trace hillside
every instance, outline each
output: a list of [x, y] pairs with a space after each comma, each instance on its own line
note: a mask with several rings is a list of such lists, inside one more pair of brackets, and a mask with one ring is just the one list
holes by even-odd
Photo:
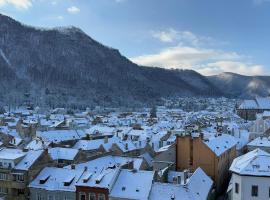
[[74, 27], [47, 29], [42, 29], [24, 25], [4, 15], [0, 15], [0, 59], [1, 75], [0, 86], [3, 102], [14, 103], [22, 103], [24, 94], [29, 94], [31, 101], [38, 105], [61, 106], [90, 105], [107, 105], [120, 106], [118, 105], [130, 106], [146, 104], [151, 104], [161, 97], [172, 96], [192, 96], [197, 95], [210, 96], [216, 96], [223, 95], [214, 85], [201, 75], [193, 71], [187, 70], [169, 70], [139, 66], [133, 63], [120, 54], [118, 50], [105, 46], [94, 40], [79, 29]]

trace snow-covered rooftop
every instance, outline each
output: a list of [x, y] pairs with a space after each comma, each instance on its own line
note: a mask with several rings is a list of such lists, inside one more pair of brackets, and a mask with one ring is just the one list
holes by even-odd
[[[130, 164], [133, 163], [133, 168], [139, 170], [141, 167], [143, 162], [143, 158], [136, 158], [117, 156], [105, 156], [83, 163], [77, 164], [76, 167], [78, 169], [83, 169], [87, 168], [89, 172], [90, 171], [94, 171], [99, 172], [106, 168], [115, 166], [120, 167], [124, 165]], [[71, 166], [68, 166], [64, 168], [71, 168]]]
[[15, 166], [15, 169], [20, 170], [28, 170], [37, 160], [42, 155], [43, 151], [44, 150], [36, 150], [38, 151], [31, 150], [33, 151], [28, 151], [24, 158]]
[[37, 136], [41, 138], [42, 138], [43, 141], [50, 142], [59, 143], [65, 141], [80, 139], [80, 138], [85, 136], [85, 135], [84, 131], [80, 130], [50, 130], [52, 131], [37, 132]]
[[0, 159], [14, 160], [20, 158], [24, 157], [26, 154], [26, 152], [21, 151], [23, 150], [17, 149], [4, 148], [0, 150]]
[[153, 184], [149, 200], [163, 200], [167, 199], [182, 200], [203, 200], [207, 199], [208, 194], [212, 186], [213, 182], [203, 171], [201, 168], [198, 168], [193, 174], [185, 185], [166, 183], [159, 183], [157, 182]]
[[88, 170], [85, 172], [84, 173], [78, 181], [77, 180], [76, 186], [82, 186], [100, 188], [105, 188], [111, 190], [113, 186], [115, 181], [118, 176], [120, 169], [116, 167], [111, 167], [113, 168], [107, 168], [99, 172], [89, 171]]
[[49, 149], [49, 153], [52, 159], [55, 160], [60, 160], [58, 159], [65, 160], [71, 160], [71, 162], [75, 158], [79, 151], [80, 150], [68, 148], [55, 147], [57, 148], [51, 148]]
[[111, 192], [110, 196], [115, 198], [128, 199], [135, 199], [146, 200], [150, 197], [149, 196], [151, 190], [152, 184], [154, 177], [154, 172], [152, 171], [141, 171], [122, 169], [119, 175]]
[[258, 106], [255, 100], [244, 100], [240, 106], [239, 105], [239, 109], [257, 109], [258, 107]]
[[50, 191], [66, 191], [75, 192], [76, 190], [75, 184], [79, 178], [80, 178], [84, 171], [85, 170], [79, 169], [69, 169], [65, 168], [45, 167], [39, 174], [29, 185], [30, 188], [35, 188], [44, 189]]
[[230, 171], [241, 175], [260, 176], [270, 176], [270, 154], [260, 149], [256, 149], [254, 150], [234, 159], [234, 160], [230, 168]]
[[265, 137], [259, 137], [253, 140], [249, 143], [247, 144], [248, 146], [263, 147], [270, 147], [270, 136], [269, 138]]
[[205, 144], [218, 156], [219, 156], [236, 145], [237, 145], [237, 140], [232, 136], [227, 134], [223, 134], [221, 135], [212, 137], [207, 140], [204, 141]]

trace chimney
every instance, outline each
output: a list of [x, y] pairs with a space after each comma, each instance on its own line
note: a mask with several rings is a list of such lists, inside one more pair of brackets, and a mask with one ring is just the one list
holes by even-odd
[[200, 137], [202, 141], [204, 138], [204, 134], [202, 133], [200, 133]]
[[72, 164], [71, 166], [71, 170], [72, 168], [73, 170], [76, 168], [75, 164]]
[[181, 184], [181, 176], [177, 176], [177, 184]]
[[188, 176], [188, 170], [184, 170], [184, 184], [188, 183], [187, 182]]
[[45, 148], [44, 151], [47, 156], [48, 154], [48, 148]]
[[159, 147], [160, 149], [163, 145], [162, 146], [163, 142], [161, 141], [159, 141]]
[[128, 143], [125, 143], [125, 150], [128, 150]]
[[108, 142], [108, 136], [105, 136], [104, 141], [105, 144], [109, 143]]

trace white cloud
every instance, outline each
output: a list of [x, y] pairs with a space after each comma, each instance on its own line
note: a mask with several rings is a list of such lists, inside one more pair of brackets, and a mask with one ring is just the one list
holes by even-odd
[[232, 72], [249, 75], [261, 75], [266, 73], [264, 66], [255, 64], [248, 62], [251, 58], [232, 51], [224, 51], [220, 50], [220, 46], [229, 44], [228, 42], [220, 41], [210, 37], [198, 35], [189, 31], [179, 31], [172, 28], [163, 31], [151, 31], [151, 36], [159, 40], [159, 41], [171, 45], [156, 53], [138, 56], [137, 57], [129, 58], [135, 63], [145, 66], [151, 66], [167, 68], [182, 69], [193, 69], [205, 75], [209, 75], [218, 74], [224, 72]]
[[76, 14], [80, 12], [80, 9], [78, 7], [74, 6], [67, 8], [67, 11], [71, 14]]
[[14, 6], [16, 9], [20, 9], [24, 10], [29, 9], [32, 5], [32, 1], [30, 0], [0, 0], [0, 7], [8, 5]]
[[166, 68], [185, 69], [192, 69], [197, 71], [205, 75], [209, 75], [218, 74], [222, 72], [233, 72], [242, 74], [253, 75], [260, 75], [265, 73], [264, 67], [260, 65], [255, 65], [247, 63], [241, 61], [245, 57], [234, 52], [226, 52], [218, 50], [202, 48], [177, 46], [178, 47], [171, 47], [163, 50], [156, 54], [144, 55], [132, 58], [130, 59], [135, 63], [140, 65], [149, 66], [154, 66]]
[[177, 35], [177, 32], [173, 29], [171, 29], [167, 31], [153, 31], [152, 34], [154, 38], [158, 39], [162, 42], [172, 42], [176, 39]]
[[266, 73], [267, 73], [263, 66], [261, 65], [257, 65], [250, 63], [246, 63], [238, 61], [219, 61], [212, 63], [208, 63], [208, 64], [202, 67], [197, 71], [199, 72], [206, 75], [213, 75], [218, 74], [222, 72], [232, 72], [245, 75], [263, 75]]
[[225, 59], [231, 59], [233, 60], [239, 58], [241, 56], [234, 52], [224, 52], [211, 49], [207, 49], [183, 46], [178, 46], [176, 47], [172, 47], [165, 49], [160, 52], [156, 54], [145, 55], [137, 57], [131, 58], [132, 61], [139, 64], [149, 66], [155, 66], [169, 68], [189, 68], [199, 63], [207, 61]]
[[162, 42], [169, 43], [178, 43], [183, 46], [187, 45], [196, 46], [200, 46], [204, 44], [214, 44], [212, 43], [218, 44], [216, 43], [220, 44], [221, 43], [217, 41], [210, 37], [208, 37], [197, 35], [189, 31], [179, 31], [172, 28], [171, 28], [164, 31], [153, 31], [151, 32], [152, 36]]

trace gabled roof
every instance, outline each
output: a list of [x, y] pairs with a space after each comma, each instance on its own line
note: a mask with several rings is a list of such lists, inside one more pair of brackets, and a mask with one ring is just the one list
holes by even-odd
[[79, 151], [80, 150], [70, 148], [66, 148], [56, 147], [57, 148], [53, 148], [49, 149], [49, 153], [52, 159], [55, 160], [61, 159], [64, 160], [71, 160], [71, 162], [75, 158]]
[[46, 167], [39, 174], [29, 185], [30, 188], [36, 188], [43, 189], [49, 191], [66, 191], [75, 192], [76, 190], [75, 184], [78, 179], [80, 178], [84, 171], [85, 170], [77, 169], [68, 169], [64, 168]]
[[75, 185], [77, 186], [81, 186], [99, 188], [105, 188], [111, 190], [116, 179], [119, 173], [119, 171], [120, 169], [116, 167], [111, 167], [113, 168], [107, 168], [99, 172], [95, 171], [90, 171], [88, 170], [84, 172], [84, 173]]
[[212, 137], [205, 141], [203, 142], [218, 156], [220, 156], [221, 155], [229, 149], [237, 145], [237, 140], [232, 136], [227, 134], [223, 134], [221, 135]]
[[240, 106], [239, 105], [239, 109], [258, 109], [258, 106], [255, 100], [244, 100]]
[[85, 132], [81, 130], [53, 130], [49, 131], [45, 131], [43, 132], [38, 131], [37, 134], [38, 137], [42, 138], [43, 141], [49, 142], [58, 143], [66, 141], [74, 140], [79, 139], [85, 136]]
[[237, 158], [235, 158], [230, 168], [230, 171], [241, 175], [260, 176], [270, 176], [270, 154], [260, 149], [256, 149], [243, 155]]
[[185, 185], [178, 184], [164, 183], [159, 183], [157, 182], [153, 184], [149, 200], [168, 200], [172, 199], [177, 200], [206, 200], [208, 196], [210, 190], [212, 186], [213, 182], [204, 172], [201, 168], [198, 168], [193, 174]]
[[239, 109], [270, 109], [270, 98], [268, 97], [257, 97], [253, 100], [244, 100], [240, 106], [239, 105]]
[[[107, 156], [102, 157], [83, 163], [78, 164], [74, 167], [77, 169], [83, 169], [87, 168], [89, 170], [87, 171], [99, 172], [106, 168], [116, 166], [116, 167], [120, 167], [125, 165], [133, 163], [133, 168], [138, 170], [140, 169], [143, 162], [143, 158], [134, 158], [130, 157], [114, 156], [109, 155]], [[64, 168], [71, 168], [71, 166], [67, 166]]]
[[265, 137], [257, 137], [257, 138], [253, 140], [249, 143], [248, 142], [247, 146], [254, 146], [259, 148], [260, 147], [270, 147], [270, 136], [269, 138]]
[[26, 152], [21, 151], [23, 150], [18, 149], [2, 148], [4, 149], [0, 149], [0, 159], [14, 160], [20, 158], [24, 157], [26, 154]]
[[110, 148], [111, 150], [113, 144], [117, 145], [121, 150], [121, 151], [126, 152], [131, 151], [137, 149], [137, 148], [133, 142], [128, 140], [124, 141], [116, 137], [108, 138], [107, 142], [106, 143], [104, 139], [88, 140], [80, 140], [72, 147], [76, 149], [89, 150], [96, 150], [103, 146], [106, 151], [110, 151]]
[[198, 168], [193, 174], [190, 178], [188, 183], [187, 184], [188, 187], [194, 198], [194, 200], [207, 199], [208, 194], [212, 186], [213, 182], [205, 173], [201, 168]]
[[264, 97], [256, 97], [256, 101], [258, 105], [259, 109], [270, 109], [270, 98], [266, 97], [262, 98]]
[[24, 158], [15, 166], [15, 169], [20, 170], [28, 170], [40, 157], [44, 151], [42, 150], [35, 150], [37, 151], [31, 150], [33, 151], [28, 151]]
[[111, 197], [125, 199], [134, 199], [147, 200], [150, 194], [152, 184], [154, 177], [154, 172], [152, 171], [141, 171], [122, 169], [114, 185], [110, 195]]

